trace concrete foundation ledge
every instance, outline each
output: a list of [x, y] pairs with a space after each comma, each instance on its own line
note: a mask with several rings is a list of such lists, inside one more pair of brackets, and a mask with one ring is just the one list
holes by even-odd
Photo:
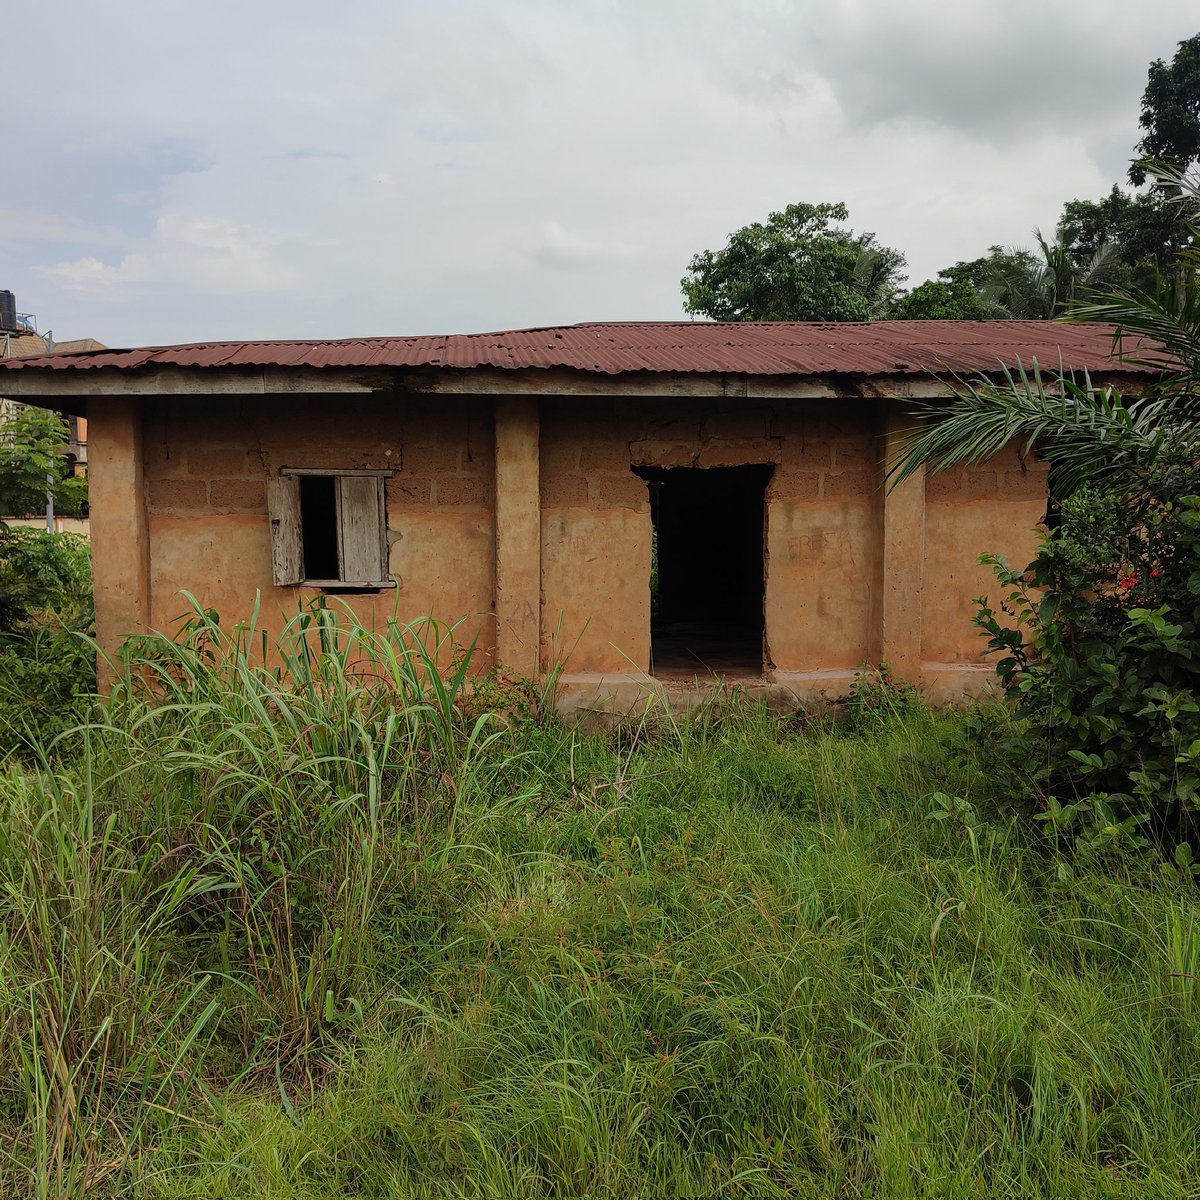
[[[831, 669], [815, 671], [774, 671], [768, 675], [732, 677], [702, 674], [690, 679], [660, 679], [646, 673], [572, 673], [559, 676], [554, 704], [562, 720], [588, 728], [605, 729], [642, 717], [655, 709], [678, 715], [710, 702], [721, 694], [737, 690], [750, 699], [764, 701], [771, 712], [781, 716], [800, 711], [822, 711], [847, 699], [858, 671], [849, 669]], [[998, 694], [994, 669], [990, 664], [924, 662], [921, 669], [921, 691], [931, 705], [954, 704], [969, 698]]]
[[671, 707], [666, 687], [647, 673], [586, 673], [564, 674], [558, 678], [555, 693], [555, 708], [561, 718], [568, 723], [596, 729], [611, 728], [625, 721], [640, 719], [652, 706]]
[[935, 706], [958, 703], [968, 698], [997, 697], [1001, 694], [993, 663], [953, 663], [923, 662], [922, 667], [922, 691], [928, 703]]
[[844, 700], [849, 694], [854, 681], [859, 672], [855, 669], [824, 669], [809, 671], [797, 671], [775, 670], [759, 684], [762, 691], [750, 694], [764, 694], [773, 710], [777, 708], [776, 697], [794, 696], [794, 709], [820, 707]]
[[802, 709], [823, 708], [847, 695], [855, 674], [854, 670], [815, 672], [777, 672], [767, 676], [741, 676], [699, 675], [691, 679], [660, 679], [645, 673], [565, 674], [558, 679], [555, 704], [559, 715], [567, 722], [608, 729], [625, 721], [636, 720], [655, 708], [678, 715], [736, 690], [751, 699], [765, 701], [771, 711], [782, 716]]

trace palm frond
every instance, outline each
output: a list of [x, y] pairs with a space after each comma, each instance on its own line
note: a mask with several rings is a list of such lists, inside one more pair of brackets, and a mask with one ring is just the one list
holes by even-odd
[[1200, 178], [1186, 169], [1160, 160], [1145, 160], [1148, 176], [1153, 180], [1153, 185], [1162, 191], [1170, 201], [1191, 208], [1194, 213], [1200, 210]]
[[1172, 397], [1126, 399], [1113, 389], [1096, 387], [1085, 373], [1082, 383], [1059, 371], [1048, 387], [1036, 360], [1032, 368], [1005, 369], [1003, 384], [981, 376], [971, 380], [957, 379], [958, 391], [949, 404], [934, 402], [917, 405], [911, 410], [920, 423], [907, 432], [886, 480], [892, 489], [923, 467], [932, 474], [955, 466], [979, 464], [991, 458], [1015, 440], [1025, 455], [1034, 449], [1050, 464], [1053, 490], [1061, 496], [1112, 474], [1143, 469], [1193, 456], [1200, 441], [1200, 421], [1194, 411], [1179, 408]]
[[1195, 281], [1196, 272], [1200, 269], [1200, 254], [1191, 251], [1187, 256], [1198, 261], [1183, 266], [1187, 272], [1181, 304], [1173, 285], [1163, 279], [1153, 293], [1136, 289], [1120, 290], [1075, 306], [1066, 319], [1072, 322], [1104, 322], [1114, 324], [1113, 352], [1118, 361], [1164, 371], [1171, 383], [1178, 375], [1200, 371], [1200, 288]]

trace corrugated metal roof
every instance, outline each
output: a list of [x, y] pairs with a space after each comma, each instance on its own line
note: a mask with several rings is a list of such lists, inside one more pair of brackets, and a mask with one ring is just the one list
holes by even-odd
[[1112, 328], [1104, 325], [1074, 325], [1040, 321], [883, 321], [867, 323], [738, 323], [660, 322], [598, 323], [465, 335], [361, 338], [329, 341], [212, 342], [168, 347], [105, 350], [49, 355], [4, 362], [0, 370], [128, 368], [155, 366], [256, 368], [271, 367], [358, 368], [565, 368], [609, 374], [638, 371], [767, 375], [854, 374], [883, 375], [986, 371], [1022, 363], [1089, 371], [1149, 370], [1115, 362], [1110, 355]]

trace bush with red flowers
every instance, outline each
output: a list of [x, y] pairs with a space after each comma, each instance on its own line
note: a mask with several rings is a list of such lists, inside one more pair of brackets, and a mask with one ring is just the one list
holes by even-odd
[[998, 675], [1020, 718], [999, 748], [1007, 761], [1020, 767], [1013, 791], [1035, 796], [1037, 814], [1060, 828], [1069, 817], [1076, 833], [1093, 843], [1116, 837], [1152, 838], [1166, 847], [1197, 842], [1200, 770], [1200, 466], [1187, 462], [1143, 472], [1120, 487], [1081, 489], [1061, 505], [1059, 529], [1047, 537], [1033, 563], [1020, 572], [995, 557], [990, 560], [1007, 592], [1001, 605], [979, 600], [976, 621], [998, 656]]

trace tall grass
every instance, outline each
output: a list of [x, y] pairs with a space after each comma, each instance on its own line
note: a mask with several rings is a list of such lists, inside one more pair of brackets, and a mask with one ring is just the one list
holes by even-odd
[[11, 772], [0, 782], [4, 968], [0, 1007], [0, 1104], [9, 1194], [203, 1197], [705, 1195], [784, 1196], [1182, 1196], [1200, 1179], [1200, 911], [1192, 881], [1170, 865], [1119, 859], [1070, 864], [990, 805], [990, 764], [975, 761], [959, 716], [932, 714], [911, 701], [862, 704], [852, 725], [784, 723], [735, 700], [677, 717], [661, 711], [607, 739], [582, 737], [537, 714], [490, 721], [451, 630], [431, 624], [367, 630], [326, 609], [300, 613], [276, 646], [198, 611], [180, 637], [137, 646], [126, 679], [65, 768]]
[[62, 736], [33, 768], [11, 768], [0, 782], [0, 967], [0, 1122], [8, 1128], [8, 1186], [42, 1196], [82, 1195], [125, 1173], [144, 1145], [143, 1133], [212, 1103], [213, 1090], [237, 1080], [270, 1080], [280, 1099], [315, 1086], [329, 1039], [361, 1026], [382, 985], [374, 967], [381, 928], [397, 935], [420, 909], [410, 899], [455, 831], [461, 806], [485, 790], [495, 766], [488, 720], [464, 709], [470, 650], [447, 672], [439, 670], [454, 632], [431, 621], [370, 631], [321, 606], [300, 612], [269, 647], [251, 622], [228, 631], [198, 606], [176, 639], [146, 637], [130, 647], [123, 675], [94, 722]]
[[1180, 1000], [1181, 915], [1197, 912], [1191, 885], [1169, 871], [1114, 864], [1069, 872], [987, 806], [987, 778], [977, 765], [943, 750], [958, 721], [909, 708], [852, 734], [832, 727], [789, 732], [759, 713], [706, 711], [601, 745], [545, 729], [533, 738], [539, 793], [519, 809], [475, 820], [469, 892], [385, 1006], [366, 1043], [344, 1051], [317, 1101], [294, 1121], [264, 1091], [241, 1098], [207, 1134], [172, 1144], [163, 1155], [196, 1163], [161, 1188], [166, 1195], [762, 1195], [1133, 1196], [1185, 1194], [1197, 1171], [1197, 1025]]
[[163, 933], [176, 925], [183, 909], [212, 889], [215, 881], [191, 869], [161, 870], [162, 848], [143, 846], [129, 838], [91, 786], [45, 772], [32, 777], [10, 772], [2, 782], [4, 817], [0, 861], [0, 898], [4, 919], [0, 942], [0, 1055], [4, 1113], [10, 1117], [9, 1171], [3, 1173], [12, 1186], [45, 1197], [96, 1194], [111, 1174], [120, 1171], [146, 1120], [156, 1112], [172, 1110], [187, 1087], [185, 1060], [200, 1048], [217, 1011], [209, 979], [189, 963], [172, 961], [161, 944]]

